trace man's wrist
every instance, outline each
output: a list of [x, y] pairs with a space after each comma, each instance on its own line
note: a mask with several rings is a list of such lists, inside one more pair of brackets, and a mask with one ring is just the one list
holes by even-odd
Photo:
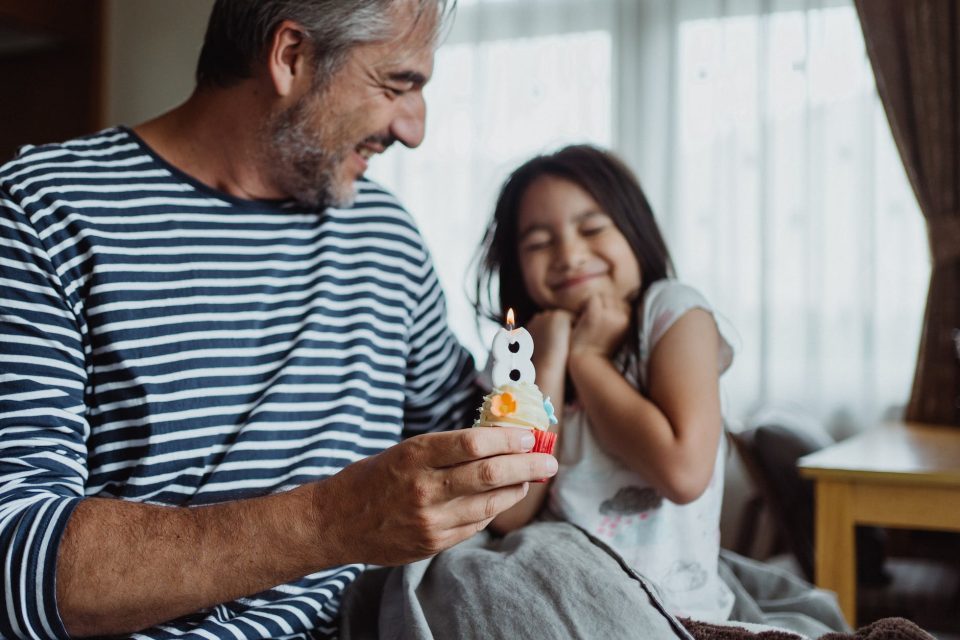
[[354, 558], [350, 549], [346, 548], [345, 541], [350, 537], [345, 535], [344, 528], [347, 522], [331, 511], [338, 507], [343, 498], [337, 499], [331, 477], [312, 483], [303, 487], [304, 492], [302, 508], [301, 530], [297, 538], [297, 543], [312, 566], [310, 573], [329, 567], [359, 562], [360, 558]]

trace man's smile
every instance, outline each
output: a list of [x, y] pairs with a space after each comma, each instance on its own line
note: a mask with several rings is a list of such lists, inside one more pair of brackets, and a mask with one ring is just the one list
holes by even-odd
[[354, 147], [353, 152], [357, 157], [356, 163], [359, 167], [358, 175], [363, 175], [366, 171], [368, 167], [370, 158], [375, 155], [383, 153], [394, 141], [385, 135], [368, 138]]

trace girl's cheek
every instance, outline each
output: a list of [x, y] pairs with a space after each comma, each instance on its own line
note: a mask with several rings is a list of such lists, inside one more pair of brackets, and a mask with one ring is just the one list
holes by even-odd
[[534, 299], [534, 302], [539, 302], [536, 300], [537, 296], [537, 288], [536, 283], [531, 276], [531, 271], [528, 265], [524, 264], [521, 264], [521, 276], [524, 290], [526, 291], [527, 295]]

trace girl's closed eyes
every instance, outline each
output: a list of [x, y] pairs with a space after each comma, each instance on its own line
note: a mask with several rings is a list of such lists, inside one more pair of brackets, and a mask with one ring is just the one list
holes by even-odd
[[519, 250], [520, 269], [527, 292], [534, 303], [542, 309], [561, 309], [578, 313], [591, 295], [604, 295], [626, 300], [641, 286], [638, 262], [628, 242], [603, 209], [589, 193], [573, 181], [549, 175], [539, 177], [529, 185], [520, 203], [516, 224], [521, 231]]

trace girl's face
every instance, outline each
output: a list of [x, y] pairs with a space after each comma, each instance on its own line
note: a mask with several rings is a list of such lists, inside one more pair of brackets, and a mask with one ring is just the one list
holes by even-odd
[[641, 274], [637, 260], [628, 242], [612, 220], [586, 191], [570, 180], [544, 175], [534, 180], [521, 198], [518, 225], [518, 253], [526, 290], [536, 304], [545, 309], [562, 309], [577, 313], [591, 296], [601, 294], [626, 300], [640, 288]]

